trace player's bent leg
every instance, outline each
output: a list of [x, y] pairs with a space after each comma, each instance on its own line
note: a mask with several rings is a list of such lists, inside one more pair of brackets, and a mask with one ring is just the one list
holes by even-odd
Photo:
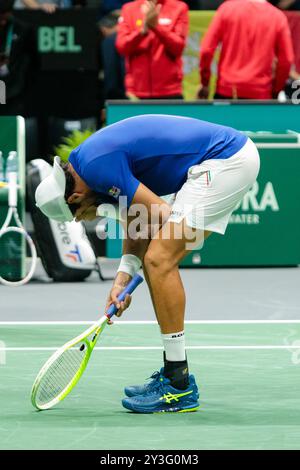
[[184, 324], [185, 295], [183, 286], [179, 272], [178, 266], [181, 260], [191, 251], [191, 246], [197, 241], [200, 245], [211, 233], [192, 229], [186, 225], [185, 220], [179, 223], [168, 222], [160, 232], [156, 238], [152, 240], [146, 253], [144, 260], [144, 269], [154, 305], [155, 310], [160, 327], [163, 334], [167, 334], [177, 331], [182, 331]]
[[[184, 328], [185, 295], [178, 267], [180, 260], [190, 252], [190, 245], [193, 240], [191, 234], [192, 230], [186, 229], [183, 221], [181, 229], [182, 236], [178, 239], [178, 224], [170, 223], [168, 228], [170, 236], [166, 239], [162, 235], [151, 241], [144, 260], [144, 269], [151, 294], [158, 321], [161, 329], [164, 348], [164, 368], [152, 376], [151, 382], [142, 386], [126, 387], [125, 394], [131, 398], [123, 399], [123, 406], [133, 411], [145, 413], [168, 411], [194, 411], [199, 405], [198, 400], [199, 396], [198, 389], [193, 376], [189, 375], [188, 366], [185, 350]], [[200, 233], [194, 230], [193, 237], [200, 241], [207, 237], [209, 233]]]

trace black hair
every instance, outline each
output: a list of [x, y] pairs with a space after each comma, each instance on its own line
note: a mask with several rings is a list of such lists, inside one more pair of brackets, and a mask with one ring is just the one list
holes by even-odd
[[66, 181], [66, 185], [64, 197], [67, 203], [72, 214], [72, 215], [76, 215], [75, 214], [80, 205], [76, 203], [70, 204], [67, 202], [70, 196], [74, 193], [75, 185], [75, 180], [72, 174], [69, 169], [69, 164], [67, 163], [62, 165], [62, 168], [64, 172]]
[[[64, 197], [66, 202], [68, 205], [72, 215], [75, 215], [76, 211], [80, 208], [80, 204], [76, 203], [70, 204], [67, 202], [70, 196], [74, 193], [75, 187], [75, 180], [73, 175], [70, 171], [68, 162], [61, 165], [64, 172], [66, 181], [66, 185]], [[97, 193], [93, 191], [92, 192], [95, 199], [95, 203], [97, 206], [104, 203], [109, 203], [117, 206], [117, 201], [110, 196], [105, 195]]]

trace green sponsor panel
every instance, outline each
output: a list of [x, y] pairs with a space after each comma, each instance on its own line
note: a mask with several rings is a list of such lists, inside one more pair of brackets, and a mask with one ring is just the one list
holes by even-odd
[[[17, 150], [18, 158], [19, 173], [18, 177], [19, 181], [18, 200], [18, 210], [22, 223], [24, 223], [25, 209], [25, 125], [23, 117], [0, 117], [0, 149], [3, 153], [4, 158], [6, 159], [10, 151]], [[11, 233], [3, 236], [0, 240], [0, 275], [6, 279], [13, 281], [18, 279], [24, 276], [25, 270], [26, 247], [24, 241], [19, 234]], [[0, 188], [0, 229], [5, 221], [8, 210], [8, 192], [7, 188]]]
[[[257, 182], [245, 197], [241, 205], [233, 214], [225, 236], [214, 234], [206, 241], [203, 249], [192, 253], [183, 261], [182, 266], [283, 266], [300, 264], [300, 187], [299, 183], [300, 179], [300, 108], [291, 104], [284, 105], [273, 102], [262, 103], [252, 102], [217, 105], [210, 103], [174, 103], [166, 102], [146, 102], [134, 104], [121, 102], [108, 102], [107, 111], [109, 124], [128, 117], [144, 114], [172, 114], [193, 117], [231, 126], [245, 131], [256, 142], [261, 158], [261, 170]], [[109, 257], [119, 257], [121, 253], [121, 240], [107, 240], [107, 253]]]
[[196, 118], [246, 131], [263, 131], [281, 133], [287, 129], [292, 129], [300, 133], [300, 106], [294, 105], [289, 103], [281, 104], [276, 101], [259, 102], [253, 101], [223, 102], [192, 102], [180, 101], [174, 102], [169, 100], [155, 101], [130, 102], [120, 100], [120, 101], [107, 101], [107, 123], [110, 124], [129, 117], [146, 114], [163, 114], [176, 115]]
[[296, 144], [292, 147], [284, 146], [278, 148], [276, 144], [266, 147], [262, 144], [257, 144], [261, 158], [261, 169], [257, 182], [244, 198], [242, 204], [233, 214], [225, 236], [214, 234], [207, 240], [201, 252], [196, 251], [187, 257], [182, 264], [186, 266], [198, 265], [201, 261], [201, 266], [284, 266], [300, 264], [300, 189], [299, 185], [300, 173], [300, 145]]

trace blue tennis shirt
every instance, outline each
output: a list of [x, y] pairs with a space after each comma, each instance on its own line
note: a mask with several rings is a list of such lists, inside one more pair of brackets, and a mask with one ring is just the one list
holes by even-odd
[[192, 166], [209, 159], [228, 159], [241, 149], [247, 141], [247, 137], [237, 130], [195, 119], [182, 117], [162, 115], [144, 115], [123, 120], [98, 131], [77, 148], [70, 154], [69, 161], [77, 173], [93, 191], [114, 198], [114, 202], [121, 196], [127, 196], [127, 202], [129, 206], [140, 183], [142, 183], [157, 195], [161, 196], [178, 192], [186, 180], [188, 169]]

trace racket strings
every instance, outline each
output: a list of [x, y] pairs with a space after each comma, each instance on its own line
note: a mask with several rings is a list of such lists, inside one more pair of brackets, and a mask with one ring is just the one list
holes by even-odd
[[84, 362], [87, 351], [86, 343], [80, 343], [72, 348], [64, 351], [50, 366], [46, 371], [39, 384], [36, 396], [36, 401], [38, 405], [45, 406], [60, 395], [67, 387], [71, 385], [77, 374], [80, 370], [83, 362]]
[[7, 232], [7, 229], [1, 230], [0, 233], [0, 276], [8, 280], [19, 280], [22, 276], [22, 255], [24, 248], [24, 242], [21, 235], [15, 232]]

